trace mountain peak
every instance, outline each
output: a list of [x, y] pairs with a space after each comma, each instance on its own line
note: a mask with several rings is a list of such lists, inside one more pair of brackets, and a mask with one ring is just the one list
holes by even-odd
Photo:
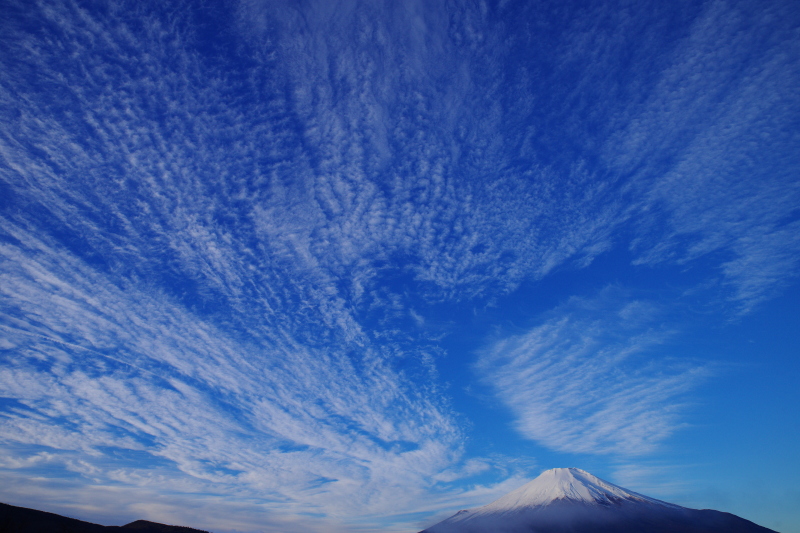
[[603, 480], [583, 470], [576, 468], [555, 468], [546, 471], [529, 483], [491, 503], [480, 509], [489, 512], [501, 512], [548, 505], [560, 501], [605, 505], [617, 504], [626, 501], [654, 503], [664, 505], [671, 505], [627, 490]]
[[638, 533], [645, 530], [649, 533], [776, 533], [734, 515], [711, 510], [693, 510], [638, 494], [603, 480], [579, 468], [555, 468], [544, 472], [532, 481], [489, 504], [475, 509], [461, 511], [420, 533], [528, 533], [532, 531], [545, 531], [553, 533]]

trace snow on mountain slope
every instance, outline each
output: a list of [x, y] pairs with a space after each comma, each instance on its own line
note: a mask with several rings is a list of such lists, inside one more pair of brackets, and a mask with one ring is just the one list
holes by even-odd
[[491, 503], [474, 511], [480, 513], [506, 512], [536, 506], [548, 505], [556, 501], [567, 501], [606, 505], [623, 501], [642, 502], [673, 507], [673, 505], [632, 492], [600, 479], [585, 471], [575, 468], [557, 468], [546, 471], [529, 483]]
[[451, 517], [423, 531], [422, 533], [767, 533], [772, 531], [731, 514], [708, 510], [693, 510], [638, 494], [605, 481], [577, 468], [559, 468], [546, 471], [529, 483], [489, 504], [472, 510], [462, 510]]

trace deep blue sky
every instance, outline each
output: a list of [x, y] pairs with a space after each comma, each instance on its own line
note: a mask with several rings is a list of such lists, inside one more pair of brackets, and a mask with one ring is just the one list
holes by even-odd
[[109, 524], [143, 518], [219, 531], [416, 531], [462, 508], [484, 504], [552, 467], [576, 466], [630, 489], [691, 507], [729, 511], [785, 533], [800, 533], [800, 395], [797, 333], [800, 329], [800, 9], [795, 1], [548, 2], [374, 1], [109, 2], [0, 0], [0, 500]]

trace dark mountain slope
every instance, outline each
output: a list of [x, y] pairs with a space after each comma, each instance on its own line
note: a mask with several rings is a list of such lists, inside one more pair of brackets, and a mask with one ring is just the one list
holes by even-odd
[[187, 527], [167, 525], [143, 520], [139, 520], [123, 526], [104, 526], [47, 512], [0, 503], [0, 533], [116, 533], [208, 533], [208, 532]]

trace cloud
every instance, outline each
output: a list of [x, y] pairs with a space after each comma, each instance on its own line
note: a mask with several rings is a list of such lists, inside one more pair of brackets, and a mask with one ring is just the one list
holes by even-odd
[[693, 480], [687, 480], [687, 475], [680, 470], [691, 469], [691, 466], [683, 465], [671, 465], [660, 463], [656, 461], [645, 461], [633, 463], [624, 462], [614, 466], [612, 478], [617, 484], [643, 494], [653, 495], [666, 501], [674, 501], [676, 495], [685, 494], [687, 490], [691, 488], [694, 482]]
[[[114, 487], [150, 501], [170, 491], [260, 502], [252, 517], [319, 514], [332, 520], [355, 515], [377, 523], [381, 514], [419, 508], [447, 484], [461, 482], [486, 464], [463, 459], [465, 438], [437, 376], [438, 344], [426, 337], [432, 305], [487, 305], [521, 285], [564, 268], [582, 268], [635, 233], [633, 248], [639, 268], [665, 263], [677, 268], [709, 257], [745, 311], [777, 291], [796, 268], [797, 252], [791, 126], [795, 57], [771, 40], [746, 66], [746, 83], [735, 83], [741, 24], [715, 3], [699, 18], [689, 37], [659, 52], [666, 23], [607, 9], [557, 22], [565, 29], [549, 43], [537, 26], [515, 27], [512, 20], [541, 20], [537, 10], [502, 21], [480, 5], [444, 3], [307, 2], [298, 7], [279, 2], [241, 2], [234, 13], [120, 3], [99, 11], [67, 1], [13, 4], [0, 26], [0, 117], [0, 333], [2, 396], [15, 400], [1, 410], [8, 469], [60, 464], [89, 499], [96, 487]], [[563, 451], [650, 451], [680, 423], [674, 401], [705, 373], [689, 365], [638, 362], [668, 335], [642, 316], [653, 312], [646, 303], [608, 301], [574, 300], [529, 332], [498, 341], [482, 354], [480, 364], [527, 436]], [[619, 56], [642, 31], [646, 38], [631, 58], [635, 88], [618, 87]], [[489, 486], [454, 495], [463, 500], [496, 490]], [[742, 180], [742, 167], [760, 178]], [[770, 25], [756, 17], [759, 33]]]
[[[4, 441], [15, 446], [47, 447], [53, 455], [68, 458], [81, 451], [85, 468], [73, 471], [101, 483], [168, 490], [174, 479], [195, 479], [182, 490], [222, 493], [279, 501], [282, 512], [302, 513], [312, 509], [334, 517], [397, 506], [395, 492], [402, 486], [424, 486], [424, 477], [450, 465], [457, 457], [460, 435], [440, 404], [411, 388], [375, 354], [364, 353], [361, 368], [332, 345], [325, 352], [298, 345], [290, 340], [241, 344], [228, 333], [198, 318], [161, 294], [116, 287], [62, 249], [51, 249], [41, 239], [17, 229], [13, 237], [38, 253], [35, 260], [18, 253], [18, 247], [3, 246], [4, 335], [14, 346], [0, 373], [2, 395], [13, 398], [25, 409], [5, 410], [0, 427]], [[127, 451], [140, 453], [138, 464], [158, 466], [161, 478], [148, 473], [124, 475], [113, 457], [123, 457]], [[24, 466], [31, 456], [22, 450], [14, 461]], [[335, 490], [319, 489], [321, 479], [336, 486]], [[349, 503], [343, 506], [342, 495], [350, 493]]]
[[[100, 483], [92, 485], [65, 478], [32, 478], [14, 473], [4, 472], [4, 485], [0, 492], [4, 502], [23, 504], [33, 501], [53, 512], [105, 525], [120, 525], [147, 517], [151, 520], [169, 524], [176, 523], [198, 528], [207, 528], [214, 531], [284, 531], [288, 533], [307, 531], [323, 533], [327, 531], [336, 532], [353, 531], [352, 527], [333, 519], [327, 521], [323, 529], [315, 518], [298, 516], [276, 516], [258, 504], [226, 497], [218, 494], [187, 494], [187, 487], [174, 482], [171, 491], [160, 490], [159, 486], [165, 481], [151, 478], [150, 483], [131, 483], [129, 479], [126, 484]], [[169, 474], [164, 477], [175, 478]], [[364, 528], [365, 533], [371, 529]]]
[[[89, 487], [108, 485], [124, 490], [145, 486], [152, 490], [235, 495], [260, 501], [274, 513], [315, 513], [326, 517], [373, 516], [417, 504], [431, 476], [455, 464], [461, 453], [462, 436], [431, 379], [413, 384], [414, 358], [388, 331], [377, 344], [354, 307], [374, 294], [377, 262], [427, 242], [423, 256], [435, 261], [435, 236], [450, 220], [434, 222], [437, 206], [455, 201], [452, 185], [417, 206], [408, 195], [418, 185], [378, 180], [369, 154], [371, 142], [350, 119], [370, 107], [357, 93], [342, 110], [330, 102], [313, 108], [296, 92], [293, 104], [268, 86], [247, 91], [255, 72], [210, 72], [186, 36], [168, 30], [164, 17], [140, 12], [147, 22], [136, 30], [115, 7], [100, 15], [68, 2], [24, 11], [19, 15], [50, 31], [48, 40], [11, 27], [18, 40], [8, 43], [20, 61], [3, 73], [3, 99], [20, 107], [0, 139], [4, 182], [14, 192], [14, 205], [2, 213], [2, 322], [8, 351], [2, 368], [2, 393], [20, 405], [2, 412], [3, 442], [17, 450], [13, 464], [24, 465], [44, 447]], [[419, 259], [411, 271], [441, 287], [450, 282]], [[302, 116], [300, 132], [285, 124], [289, 112]], [[142, 468], [130, 469], [123, 458], [134, 451]], [[409, 360], [408, 371], [396, 370], [397, 359]], [[239, 99], [240, 105], [218, 106], [228, 97]], [[443, 180], [436, 164], [428, 180]], [[423, 352], [421, 376], [432, 364]], [[421, 150], [418, 164], [429, 165], [428, 155]], [[108, 63], [104, 57], [126, 57], [125, 61]], [[64, 62], [59, 50], [68, 50], [70, 61]], [[48, 84], [31, 83], [29, 75]]]
[[[570, 221], [587, 219], [582, 210], [586, 176], [576, 169], [572, 187], [553, 192], [546, 183], [474, 174], [478, 181], [457, 179], [449, 109], [423, 110], [442, 101], [425, 87], [421, 98], [366, 54], [387, 28], [359, 13], [359, 22], [374, 30], [359, 46], [316, 40], [283, 50], [291, 96], [268, 79], [281, 70], [257, 53], [258, 70], [220, 70], [208, 65], [189, 37], [167, 27], [187, 23], [145, 10], [141, 27], [134, 28], [120, 10], [95, 13], [69, 2], [23, 12], [51, 34], [48, 41], [14, 26], [16, 63], [3, 72], [3, 84], [27, 96], [21, 100], [4, 88], [3, 98], [20, 108], [0, 141], [4, 177], [21, 209], [7, 209], [2, 220], [4, 331], [19, 345], [4, 368], [4, 392], [27, 406], [28, 414], [7, 413], [4, 434], [8, 442], [104, 456], [103, 447], [147, 452], [146, 460], [167, 459], [178, 473], [214, 483], [222, 493], [239, 486], [333, 516], [357, 508], [367, 513], [401, 503], [389, 495], [399, 486], [412, 502], [429, 476], [449, 467], [461, 455], [461, 436], [438, 389], [425, 348], [409, 347], [389, 329], [373, 332], [365, 326], [363, 309], [375, 310], [379, 324], [409, 302], [407, 282], [422, 301], [469, 298], [511, 289], [530, 272], [542, 276], [588, 246], [598, 254], [593, 223], [585, 231]], [[388, 83], [409, 112], [389, 129], [379, 83]], [[387, 50], [400, 63], [413, 52]], [[384, 300], [380, 288], [402, 281]], [[407, 162], [386, 161], [392, 153], [402, 153]], [[398, 358], [411, 364], [400, 373], [394, 366]], [[548, 228], [572, 228], [545, 238]], [[104, 57], [125, 57], [125, 61], [108, 63]]]
[[671, 334], [658, 323], [658, 309], [650, 302], [628, 299], [614, 289], [608, 289], [592, 300], [576, 298], [553, 310], [543, 322], [524, 333], [496, 340], [481, 352], [476, 367], [477, 372], [515, 416], [514, 426], [525, 437], [559, 451], [575, 453], [596, 453], [635, 455], [651, 452], [681, 425], [679, 414], [687, 393], [708, 375], [708, 367], [652, 354]]
[[690, 32], [668, 56], [668, 61], [643, 103], [630, 106], [623, 127], [609, 136], [604, 154], [613, 170], [633, 176], [630, 188], [638, 191], [637, 235], [632, 244], [637, 264], [689, 264], [711, 259], [718, 268], [717, 275], [728, 289], [725, 299], [735, 302], [741, 314], [774, 295], [796, 276], [800, 250], [795, 238], [800, 190], [797, 179], [800, 168], [793, 125], [800, 113], [793, 89], [798, 85], [798, 42], [790, 24], [776, 21], [794, 20], [778, 5], [758, 8], [718, 1], [707, 4], [690, 26]]

